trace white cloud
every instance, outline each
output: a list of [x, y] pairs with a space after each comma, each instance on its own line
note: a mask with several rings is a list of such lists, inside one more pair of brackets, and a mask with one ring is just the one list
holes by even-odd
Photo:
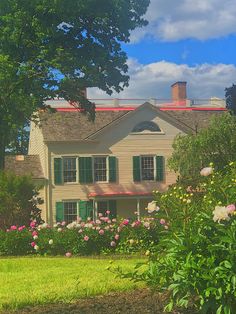
[[[227, 64], [204, 64], [193, 66], [189, 66], [185, 64], [180, 65], [164, 61], [157, 62], [145, 65], [141, 64], [137, 60], [131, 59], [128, 61], [129, 67], [130, 83], [129, 87], [119, 94], [113, 94], [111, 98], [138, 98], [147, 99], [151, 98], [166, 99], [171, 98], [170, 85], [177, 81], [187, 81], [187, 94], [188, 98], [195, 98], [200, 99], [214, 97], [219, 97], [223, 98], [225, 93], [224, 91], [225, 87], [228, 87], [235, 83], [236, 75], [236, 65]], [[88, 98], [110, 98], [105, 93], [95, 88], [88, 90]]]
[[236, 5], [235, 0], [180, 0], [176, 1], [170, 0], [151, 0], [151, 2], [147, 12], [146, 17], [149, 22], [148, 26], [144, 28], [135, 30], [132, 34], [131, 38], [131, 42], [138, 42], [144, 37], [150, 36], [163, 41], [175, 41], [188, 38], [193, 38], [203, 40], [225, 36], [236, 33]]

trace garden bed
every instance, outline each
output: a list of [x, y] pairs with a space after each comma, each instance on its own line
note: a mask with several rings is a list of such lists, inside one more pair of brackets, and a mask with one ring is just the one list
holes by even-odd
[[[154, 294], [147, 289], [139, 289], [131, 292], [113, 293], [106, 295], [102, 295], [94, 297], [90, 297], [71, 304], [66, 304], [60, 303], [43, 306], [37, 306], [24, 308], [23, 310], [17, 311], [17, 313], [22, 314], [33, 314], [31, 313], [40, 314], [57, 314], [61, 313], [66, 314], [90, 314], [94, 313], [98, 314], [111, 313], [117, 314], [119, 313], [126, 314], [124, 313], [135, 314], [140, 313], [144, 314], [148, 313], [159, 314], [163, 313], [163, 308], [164, 296], [161, 297], [156, 294]], [[172, 314], [178, 314], [182, 313], [189, 314], [194, 314], [193, 310], [191, 309], [184, 311], [173, 311]], [[11, 311], [3, 313], [9, 314], [13, 314], [14, 312]]]

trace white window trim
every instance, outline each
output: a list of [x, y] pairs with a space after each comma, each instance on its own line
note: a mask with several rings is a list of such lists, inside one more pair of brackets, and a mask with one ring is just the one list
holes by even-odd
[[[65, 156], [53, 157], [56, 158], [61, 158], [62, 160], [62, 172], [63, 184], [65, 185], [69, 185], [78, 184], [79, 182], [79, 173], [78, 162], [79, 156], [73, 156], [69, 155], [71, 156]], [[65, 159], [66, 158], [75, 158], [76, 160], [76, 181], [72, 182], [64, 182], [64, 163], [63, 159]]]
[[[156, 155], [152, 154], [147, 154], [149, 155], [140, 155], [140, 175], [141, 181], [148, 182], [155, 182], [156, 180]], [[153, 157], [154, 168], [153, 172], [154, 170], [154, 179], [152, 180], [144, 180], [142, 177], [142, 157]]]
[[[77, 212], [76, 216], [77, 214], [76, 221], [78, 218], [79, 216], [80, 218], [79, 213], [79, 201], [81, 200], [77, 199], [76, 200], [72, 199], [64, 199], [62, 200], [63, 204], [63, 208], [64, 207], [64, 203], [76, 203]], [[65, 216], [65, 212], [63, 213]], [[64, 208], [63, 211], [65, 211], [65, 210]]]
[[[109, 155], [93, 155], [92, 158], [92, 167], [93, 177], [93, 181], [96, 185], [96, 183], [102, 184], [100, 183], [109, 183]], [[95, 158], [97, 158], [98, 157], [102, 157], [106, 158], [106, 181], [95, 181], [95, 175], [94, 162]]]

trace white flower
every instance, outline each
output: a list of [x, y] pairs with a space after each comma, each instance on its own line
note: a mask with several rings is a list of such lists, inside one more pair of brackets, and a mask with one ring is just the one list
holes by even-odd
[[86, 228], [92, 228], [93, 226], [93, 224], [91, 223], [87, 223], [83, 226]]
[[62, 228], [58, 228], [57, 231], [60, 232], [62, 231]]
[[37, 229], [39, 230], [48, 228], [50, 226], [46, 223], [42, 223], [44, 224], [39, 225]]
[[49, 241], [49, 245], [52, 245], [53, 244], [53, 240], [51, 238]]
[[77, 223], [78, 222], [75, 221], [71, 222], [71, 223], [67, 225], [67, 228], [71, 230], [72, 229], [73, 229], [77, 227]]
[[213, 216], [214, 214], [213, 218], [214, 222], [218, 221], [219, 222], [222, 220], [227, 220], [231, 219], [229, 217], [229, 210], [224, 206], [215, 206], [215, 210], [213, 212]]
[[35, 234], [33, 237], [34, 240], [37, 240], [38, 238], [37, 234], [36, 236]]
[[39, 250], [39, 246], [37, 245], [35, 245], [34, 248], [37, 252]]
[[153, 202], [148, 203], [147, 209], [149, 214], [150, 213], [151, 213], [155, 211], [159, 211], [160, 208], [156, 205], [156, 201], [151, 201]]
[[200, 175], [203, 176], [208, 176], [213, 173], [213, 168], [211, 167], [207, 167], [203, 168], [200, 172]]

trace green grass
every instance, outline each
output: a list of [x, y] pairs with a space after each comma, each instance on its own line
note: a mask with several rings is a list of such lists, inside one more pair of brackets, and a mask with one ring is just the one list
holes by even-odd
[[[7, 309], [19, 309], [29, 305], [34, 305], [58, 302], [71, 302], [77, 299], [100, 294], [104, 294], [115, 291], [125, 291], [141, 287], [143, 285], [130, 282], [129, 280], [116, 278], [114, 274], [106, 269], [110, 264], [109, 259], [81, 258], [43, 258], [0, 258], [0, 310]], [[120, 259], [113, 262], [114, 267], [119, 266], [125, 271], [132, 270], [135, 265], [141, 261], [145, 261], [137, 258], [133, 259]]]

